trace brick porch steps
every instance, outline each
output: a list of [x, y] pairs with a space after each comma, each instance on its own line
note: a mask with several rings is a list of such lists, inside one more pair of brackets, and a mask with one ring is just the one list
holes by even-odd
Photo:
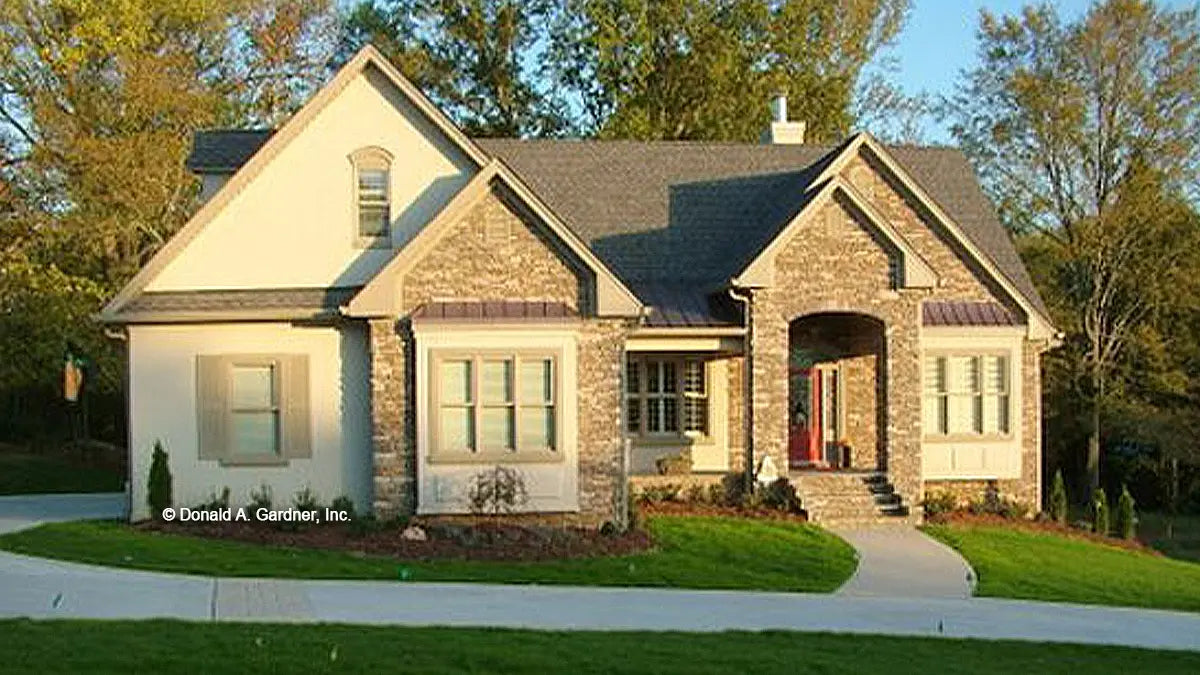
[[801, 471], [791, 473], [790, 478], [811, 521], [818, 524], [839, 526], [856, 525], [902, 525], [918, 522], [919, 516], [911, 513], [884, 474], [876, 472]]

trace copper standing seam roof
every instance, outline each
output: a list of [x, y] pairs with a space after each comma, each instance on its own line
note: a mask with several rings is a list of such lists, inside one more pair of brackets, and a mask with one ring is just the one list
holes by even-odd
[[571, 321], [579, 318], [579, 314], [565, 303], [550, 301], [481, 301], [433, 301], [421, 305], [412, 315], [413, 321], [470, 322], [495, 323], [524, 322]]
[[924, 326], [1004, 326], [1019, 325], [1012, 315], [1002, 305], [992, 302], [956, 301], [925, 301], [922, 306], [922, 321]]

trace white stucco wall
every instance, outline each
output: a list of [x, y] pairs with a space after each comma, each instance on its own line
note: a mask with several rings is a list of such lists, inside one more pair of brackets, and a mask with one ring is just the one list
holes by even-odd
[[[228, 485], [233, 505], [247, 504], [251, 491], [266, 483], [272, 487], [276, 507], [288, 507], [296, 491], [308, 485], [326, 505], [340, 494], [350, 496], [360, 510], [370, 508], [371, 468], [367, 348], [365, 331], [361, 326], [329, 327], [297, 327], [287, 324], [267, 323], [129, 327], [132, 517], [136, 520], [148, 517], [146, 486], [154, 441], [163, 441], [174, 481], [174, 503], [178, 506], [195, 506]], [[312, 458], [294, 459], [283, 467], [222, 466], [218, 461], [198, 459], [196, 388], [196, 355], [225, 353], [303, 353], [309, 355]]]
[[[1001, 438], [962, 439], [952, 440], [924, 437], [922, 443], [922, 477], [926, 480], [949, 479], [1009, 479], [1020, 478], [1022, 474], [1023, 403], [1022, 396], [1022, 353], [1023, 327], [1007, 328], [952, 328], [924, 329], [921, 335], [922, 357], [922, 377], [924, 377], [924, 358], [928, 354], [961, 353], [1004, 353], [1008, 356], [1010, 391], [1010, 432]], [[926, 403], [922, 395], [922, 419], [926, 419], [924, 407]]]
[[368, 67], [320, 112], [204, 229], [179, 256], [148, 284], [147, 291], [214, 289], [351, 286], [366, 283], [395, 253], [387, 248], [360, 248], [356, 245], [355, 188], [350, 154], [360, 148], [375, 146], [392, 154], [391, 190], [393, 246], [398, 248], [435, 215], [468, 180], [474, 169], [469, 159], [424, 118], [384, 76]]

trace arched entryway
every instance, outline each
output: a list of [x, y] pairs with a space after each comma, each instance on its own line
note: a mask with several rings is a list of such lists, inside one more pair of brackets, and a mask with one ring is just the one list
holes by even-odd
[[788, 348], [789, 386], [789, 467], [794, 470], [808, 468], [867, 471], [886, 470], [886, 398], [884, 376], [886, 369], [884, 323], [878, 319], [864, 314], [844, 312], [828, 312], [801, 316], [790, 323]]

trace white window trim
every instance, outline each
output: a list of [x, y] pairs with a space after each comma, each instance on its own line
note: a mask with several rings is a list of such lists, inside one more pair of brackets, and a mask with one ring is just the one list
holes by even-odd
[[[704, 358], [689, 356], [662, 355], [650, 353], [629, 353], [627, 357], [627, 366], [632, 363], [638, 370], [638, 392], [630, 392], [627, 385], [623, 388], [627, 410], [636, 406], [639, 418], [639, 427], [637, 431], [629, 430], [628, 415], [622, 421], [622, 427], [627, 435], [638, 444], [651, 444], [655, 443], [676, 444], [683, 442], [701, 444], [714, 443], [714, 405], [713, 386], [708, 361]], [[649, 409], [648, 401], [652, 399], [662, 400], [668, 398], [675, 399], [676, 431], [648, 431]], [[651, 393], [647, 389], [649, 366], [652, 362], [657, 364], [673, 363], [675, 372], [675, 391], [668, 393]], [[685, 402], [689, 398], [703, 398], [706, 405], [705, 432], [686, 430]], [[704, 396], [685, 392], [684, 371], [686, 361], [699, 361], [704, 380]]]
[[[561, 366], [563, 359], [560, 351], [531, 349], [489, 350], [431, 349], [429, 354], [430, 370], [428, 377], [428, 410], [430, 418], [428, 456], [429, 463], [482, 464], [538, 462], [559, 462], [563, 460], [562, 426], [559, 413], [562, 387]], [[540, 405], [554, 410], [554, 447], [526, 448], [520, 447], [521, 429], [520, 409], [532, 406], [521, 401], [519, 375], [521, 361], [530, 360], [551, 360], [553, 397], [548, 407], [543, 400]], [[511, 401], [503, 404], [513, 410], [513, 448], [509, 450], [485, 449], [480, 446], [479, 437], [485, 405], [481, 395], [482, 367], [484, 361], [510, 359], [513, 365]], [[460, 360], [471, 362], [471, 394], [467, 405], [474, 416], [472, 449], [443, 449], [440, 444], [443, 404], [440, 393], [440, 369], [443, 362]]]
[[[962, 433], [954, 433], [922, 427], [923, 442], [936, 443], [940, 442], [957, 443], [967, 441], [1010, 441], [1016, 439], [1016, 427], [1017, 411], [1015, 410], [1017, 398], [1013, 392], [1015, 381], [1014, 376], [1014, 355], [1012, 350], [1000, 348], [983, 348], [978, 350], [966, 349], [941, 349], [927, 350], [922, 354], [921, 371], [922, 375], [921, 392], [923, 411], [930, 405], [930, 401], [936, 397], [939, 405], [948, 404], [949, 397], [971, 395], [976, 401], [972, 405], [978, 405], [984, 402], [988, 395], [985, 391], [982, 368], [979, 374], [979, 390], [975, 392], [957, 392], [948, 390], [934, 394], [928, 392], [924, 374], [927, 360], [932, 358], [947, 359], [954, 357], [968, 357], [982, 360], [985, 356], [999, 357], [1004, 358], [1006, 391], [1001, 395], [1007, 398], [1006, 430], [1001, 432], [988, 432], [982, 431]], [[981, 411], [979, 424], [983, 424], [983, 416]], [[948, 373], [943, 378], [948, 381], [950, 377]]]
[[[355, 246], [359, 248], [390, 248], [392, 243], [394, 210], [393, 205], [392, 175], [393, 157], [387, 150], [375, 146], [358, 149], [350, 155], [353, 205], [352, 233]], [[385, 203], [387, 214], [385, 232], [380, 235], [364, 235], [361, 230], [360, 213], [362, 202], [360, 194], [359, 175], [365, 164], [369, 168], [376, 168], [381, 164], [387, 176]]]

